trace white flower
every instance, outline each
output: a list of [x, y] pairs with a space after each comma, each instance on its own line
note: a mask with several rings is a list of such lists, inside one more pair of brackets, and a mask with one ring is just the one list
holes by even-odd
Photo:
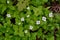
[[27, 15], [27, 18], [31, 16], [29, 15]]
[[53, 12], [49, 13], [49, 17], [53, 17], [53, 13], [51, 13]]
[[11, 17], [11, 15], [9, 14], [5, 15], [8, 17]]
[[24, 21], [24, 17], [23, 18], [22, 16], [21, 21]]
[[27, 9], [28, 10], [31, 8], [28, 6]]
[[40, 23], [40, 21], [36, 21], [36, 24], [39, 25]]
[[27, 33], [28, 31], [29, 30], [25, 30], [24, 33]]
[[7, 1], [7, 4], [9, 4], [9, 1]]
[[32, 30], [33, 28], [34, 27], [30, 25], [29, 29]]
[[46, 17], [42, 17], [42, 20], [45, 21], [46, 21]]

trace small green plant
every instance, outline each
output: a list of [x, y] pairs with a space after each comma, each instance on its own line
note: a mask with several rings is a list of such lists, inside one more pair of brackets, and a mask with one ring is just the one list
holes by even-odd
[[[56, 1], [60, 2], [60, 1], [56, 0], [0, 0], [0, 40], [60, 40], [60, 30], [59, 32], [60, 28], [60, 17], [59, 19], [60, 15], [59, 12], [54, 11], [58, 9], [53, 10], [51, 9], [50, 11], [49, 8], [51, 8], [51, 1], [52, 2]], [[46, 4], [47, 7], [45, 7], [45, 3], [47, 3], [47, 6]], [[53, 5], [52, 7], [53, 9]]]

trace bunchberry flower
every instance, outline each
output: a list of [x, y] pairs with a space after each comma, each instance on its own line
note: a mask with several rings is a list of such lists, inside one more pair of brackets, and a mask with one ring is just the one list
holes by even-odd
[[11, 15], [9, 14], [5, 15], [8, 17], [11, 17]]
[[39, 25], [40, 23], [40, 21], [36, 21], [36, 24]]
[[53, 13], [51, 11], [49, 14], [49, 17], [53, 17]]
[[9, 4], [9, 1], [7, 0], [7, 4]]
[[42, 17], [42, 20], [45, 21], [46, 21], [46, 17]]
[[30, 25], [29, 28], [31, 31], [33, 28], [33, 26]]
[[27, 10], [30, 10], [30, 7], [28, 5]]
[[22, 16], [21, 21], [24, 21], [24, 17], [23, 18]]

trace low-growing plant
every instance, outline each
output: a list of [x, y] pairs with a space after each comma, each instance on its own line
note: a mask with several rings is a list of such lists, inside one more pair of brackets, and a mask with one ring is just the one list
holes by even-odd
[[60, 0], [0, 0], [0, 40], [60, 40], [60, 17], [59, 19], [60, 15]]

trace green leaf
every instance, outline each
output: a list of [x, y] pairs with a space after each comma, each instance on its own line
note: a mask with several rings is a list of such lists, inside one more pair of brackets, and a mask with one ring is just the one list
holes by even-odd
[[7, 7], [11, 10], [15, 10], [15, 6], [10, 5]]
[[0, 0], [0, 3], [6, 3], [6, 0]]
[[20, 25], [18, 31], [19, 29], [19, 36], [23, 37], [24, 36], [23, 27], [21, 26]]
[[47, 36], [47, 40], [54, 40], [54, 36], [50, 35], [51, 36]]
[[14, 25], [13, 24], [13, 28], [16, 32], [18, 30], [18, 26]]
[[2, 13], [8, 8], [4, 5], [2, 8], [2, 12], [0, 13]]

